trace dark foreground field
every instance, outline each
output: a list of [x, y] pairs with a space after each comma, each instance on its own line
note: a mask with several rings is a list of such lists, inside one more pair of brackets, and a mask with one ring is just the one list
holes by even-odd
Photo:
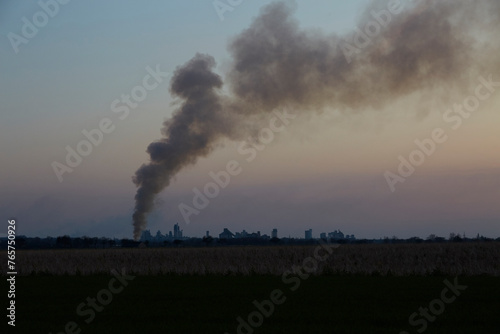
[[[32, 276], [17, 277], [16, 301], [17, 307], [16, 329], [11, 333], [91, 333], [95, 334], [128, 333], [237, 333], [237, 317], [247, 320], [249, 315], [258, 309], [251, 302], [269, 300], [272, 290], [282, 290], [281, 305], [274, 305], [274, 312], [257, 328], [240, 329], [240, 333], [397, 333], [404, 331], [415, 333], [427, 323], [426, 333], [497, 333], [500, 328], [500, 279], [495, 277], [458, 277], [458, 284], [467, 286], [455, 300], [445, 305], [445, 310], [432, 321], [425, 321], [421, 315], [413, 320], [419, 321], [417, 326], [411, 326], [408, 319], [412, 313], [418, 312], [420, 307], [429, 308], [429, 303], [441, 297], [447, 279], [454, 284], [454, 277], [444, 276], [411, 277], [344, 275], [323, 275], [300, 280], [300, 285], [294, 292], [289, 289], [296, 284], [282, 282], [282, 277], [267, 275], [233, 276], [209, 275], [205, 276], [179, 275], [140, 276], [128, 281], [123, 290], [112, 295], [112, 300], [87, 324], [91, 317], [90, 306], [81, 307], [80, 316], [75, 309], [82, 303], [86, 303], [87, 297], [95, 298], [102, 289], [109, 289], [109, 283], [113, 275], [65, 276]], [[65, 331], [65, 326], [72, 320], [78, 327]], [[446, 297], [451, 298], [454, 294], [448, 290]], [[106, 293], [100, 293], [101, 300], [106, 297]], [[255, 316], [254, 324], [259, 321], [259, 316]], [[119, 286], [118, 281], [114, 281], [116, 290]]]

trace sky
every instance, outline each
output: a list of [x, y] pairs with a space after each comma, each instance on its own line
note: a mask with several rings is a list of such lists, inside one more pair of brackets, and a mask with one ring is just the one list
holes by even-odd
[[[63, 235], [82, 236], [132, 237], [132, 216], [137, 187], [131, 180], [137, 169], [149, 159], [146, 149], [150, 143], [161, 138], [162, 123], [172, 116], [179, 104], [169, 91], [169, 83], [177, 69], [198, 53], [212, 55], [216, 62], [215, 72], [223, 78], [231, 69], [233, 57], [227, 45], [258, 16], [261, 9], [273, 1], [260, 0], [244, 1], [219, 15], [212, 1], [116, 1], [73, 1], [48, 8], [53, 17], [37, 15], [42, 9], [37, 1], [3, 1], [0, 5], [0, 148], [2, 155], [0, 171], [0, 217], [16, 217], [19, 234], [42, 237]], [[436, 235], [447, 236], [450, 232], [500, 237], [500, 137], [498, 133], [500, 97], [500, 87], [494, 88], [470, 116], [451, 119], [447, 111], [457, 103], [464, 103], [489, 76], [500, 82], [500, 72], [467, 72], [471, 78], [462, 89], [438, 86], [424, 93], [409, 95], [378, 107], [363, 106], [345, 111], [333, 107], [318, 113], [302, 114], [288, 120], [281, 132], [273, 132], [272, 140], [255, 150], [255, 156], [240, 153], [245, 141], [220, 140], [211, 154], [184, 168], [174, 176], [169, 186], [156, 196], [154, 209], [148, 216], [148, 230], [167, 232], [178, 222], [186, 236], [218, 235], [226, 227], [235, 232], [243, 230], [268, 234], [277, 227], [279, 236], [304, 237], [304, 230], [311, 228], [314, 236], [339, 229], [360, 238], [403, 237]], [[344, 36], [359, 28], [368, 1], [295, 0], [293, 16], [302, 29], [320, 34]], [[193, 202], [194, 195], [213, 180], [212, 174], [227, 170], [229, 162], [236, 162], [239, 170], [205, 207], [198, 210]], [[399, 172], [402, 157], [406, 162], [424, 157], [406, 178]], [[86, 152], [71, 168], [67, 162], [68, 148]], [[85, 146], [86, 133], [96, 133], [99, 128], [103, 137], [93, 137], [97, 145]], [[147, 93], [127, 108], [122, 96]], [[431, 140], [430, 154], [414, 153], [423, 150], [415, 141], [427, 143]], [[35, 32], [23, 26], [37, 19], [42, 20]], [[187, 217], [178, 207], [182, 206], [197, 209]], [[269, 130], [274, 113], [261, 123]], [[22, 37], [23, 42], [12, 43], [12, 33]]]

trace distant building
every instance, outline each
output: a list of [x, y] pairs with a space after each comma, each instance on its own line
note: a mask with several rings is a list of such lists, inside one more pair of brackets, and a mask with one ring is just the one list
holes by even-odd
[[236, 232], [235, 236], [234, 234], [235, 238], [246, 238], [250, 235], [244, 230], [241, 232]]
[[334, 240], [338, 240], [343, 239], [345, 238], [344, 234], [339, 230], [335, 230], [334, 232], [330, 232], [328, 235], [329, 238]]
[[278, 232], [276, 228], [275, 227], [272, 231], [272, 238], [278, 238]]
[[308, 229], [310, 230], [306, 230], [305, 233], [305, 239], [308, 240], [312, 239], [312, 229]]
[[206, 237], [209, 237], [209, 231], [206, 231]]
[[235, 235], [226, 228], [225, 227], [223, 232], [219, 234], [219, 238], [222, 239], [232, 239], [234, 236]]
[[324, 232], [320, 234], [320, 238], [322, 239], [326, 239], [327, 238], [327, 234]]
[[150, 232], [150, 230], [144, 230], [141, 235], [140, 241], [144, 242], [145, 241], [151, 241], [153, 238]]
[[181, 239], [182, 237], [182, 232], [183, 232], [180, 228], [178, 224], [175, 224], [174, 226], [174, 230], [173, 237], [176, 239]]
[[255, 232], [257, 233], [249, 233], [245, 230], [241, 231], [243, 232], [236, 232], [234, 235], [235, 238], [261, 238], [263, 237], [260, 232], [260, 231]]
[[328, 238], [332, 240], [356, 240], [354, 234], [348, 235], [350, 234], [345, 234], [339, 230], [336, 230], [333, 232], [328, 233]]

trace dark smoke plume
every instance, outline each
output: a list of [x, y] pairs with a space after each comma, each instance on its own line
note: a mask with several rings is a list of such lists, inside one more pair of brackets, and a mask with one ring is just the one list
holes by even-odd
[[138, 239], [146, 224], [147, 215], [153, 208], [155, 195], [168, 186], [171, 177], [186, 165], [195, 163], [197, 158], [209, 154], [217, 140], [230, 134], [234, 127], [230, 115], [225, 115], [217, 90], [222, 87], [222, 79], [211, 71], [215, 64], [213, 57], [198, 54], [184, 66], [176, 70], [171, 83], [171, 94], [184, 100], [183, 104], [175, 113], [171, 119], [165, 122], [162, 131], [164, 138], [149, 145], [147, 151], [150, 155], [150, 163], [142, 165], [135, 173], [134, 182], [139, 188], [135, 197], [136, 201], [135, 211], [133, 215], [134, 225], [134, 238]]
[[[187, 165], [196, 163], [198, 158], [207, 156], [223, 139], [240, 139], [255, 133], [259, 117], [284, 106], [304, 112], [316, 112], [332, 109], [347, 112], [370, 109], [377, 110], [394, 101], [415, 94], [440, 94], [448, 90], [464, 91], [478, 73], [493, 74], [499, 71], [497, 34], [500, 24], [500, 6], [498, 0], [419, 0], [405, 1], [404, 10], [396, 15], [391, 15], [390, 22], [362, 48], [358, 48], [350, 63], [346, 59], [346, 44], [356, 48], [351, 36], [325, 35], [317, 31], [302, 30], [293, 18], [293, 6], [283, 2], [274, 3], [265, 7], [249, 27], [233, 39], [228, 47], [234, 62], [226, 77], [229, 95], [222, 93], [223, 79], [213, 72], [215, 61], [211, 56], [198, 54], [174, 73], [169, 92], [183, 102], [162, 128], [163, 138], [149, 145], [150, 163], [140, 166], [133, 179], [138, 188], [133, 222], [135, 239], [139, 239], [142, 231], [146, 226], [148, 213], [152, 210], [155, 196], [168, 186], [172, 177]], [[368, 22], [375, 20], [372, 13], [387, 9], [388, 0], [374, 2], [366, 11], [358, 25], [362, 31]]]

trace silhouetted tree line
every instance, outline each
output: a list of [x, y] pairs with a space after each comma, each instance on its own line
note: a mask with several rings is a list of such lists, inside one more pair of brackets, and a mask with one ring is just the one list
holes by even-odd
[[[266, 239], [260, 238], [240, 238], [226, 239], [214, 238], [210, 236], [201, 238], [189, 238], [182, 240], [155, 242], [149, 241], [143, 242], [139, 242], [129, 239], [114, 239], [102, 237], [72, 237], [66, 235], [57, 237], [48, 237], [44, 238], [20, 236], [16, 237], [16, 249], [98, 249], [121, 248], [164, 247], [214, 247], [256, 245], [256, 246], [285, 245], [312, 245], [317, 243], [319, 239], [277, 238]], [[385, 237], [381, 239], [358, 239], [354, 240], [342, 239], [337, 240], [329, 239], [323, 239], [324, 242], [343, 244], [375, 244], [379, 243], [390, 244], [401, 244], [405, 243], [410, 244], [428, 243], [489, 242], [500, 242], [500, 237], [495, 239], [478, 235], [472, 239], [459, 234], [451, 233], [448, 238], [441, 237], [431, 234], [425, 239], [418, 237], [413, 237], [406, 239], [400, 239], [395, 236], [391, 237]], [[7, 238], [0, 238], [1, 249], [7, 249]]]

